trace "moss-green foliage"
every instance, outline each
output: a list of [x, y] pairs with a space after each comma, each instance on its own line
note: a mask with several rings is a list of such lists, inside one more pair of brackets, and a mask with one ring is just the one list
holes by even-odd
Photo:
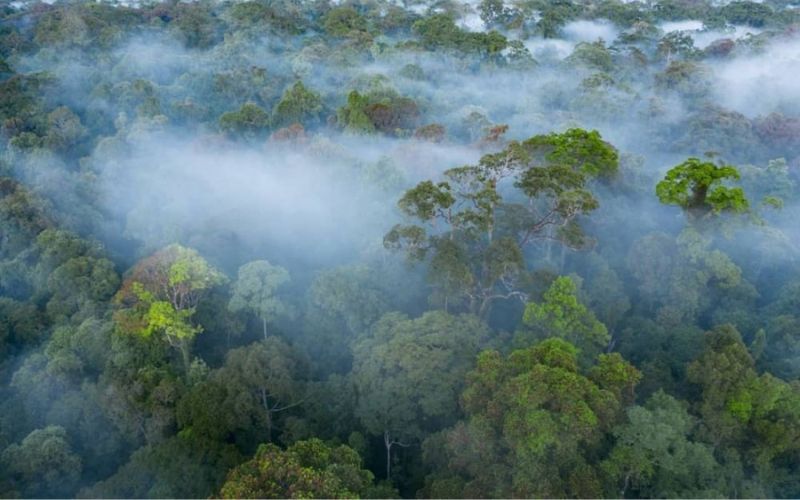
[[[573, 280], [568, 277], [558, 277], [544, 294], [544, 302], [540, 304], [533, 302], [526, 305], [523, 317], [523, 322], [531, 331], [533, 338], [552, 337], [550, 336], [563, 338], [591, 353], [598, 353], [605, 347], [610, 339], [606, 328], [579, 300], [577, 294], [578, 290]], [[519, 336], [518, 343], [531, 336], [523, 334]]]
[[508, 47], [508, 41], [505, 36], [495, 31], [491, 31], [487, 33], [466, 31], [458, 27], [450, 16], [446, 14], [437, 14], [416, 22], [413, 26], [413, 30], [421, 39], [423, 46], [431, 50], [442, 49], [457, 51], [468, 54], [475, 54], [488, 59], [499, 57], [500, 53]]
[[275, 106], [272, 113], [272, 127], [284, 127], [295, 123], [299, 123], [305, 126], [316, 125], [320, 122], [320, 115], [323, 109], [321, 97], [312, 90], [305, 87], [301, 81], [297, 81], [292, 87], [287, 89]]
[[340, 6], [332, 9], [326, 14], [323, 20], [323, 28], [329, 35], [337, 37], [357, 37], [367, 31], [367, 24], [366, 19], [362, 16], [354, 8], [346, 6]]
[[619, 418], [623, 405], [622, 393], [631, 393], [639, 378], [638, 370], [623, 361], [613, 362], [602, 360], [588, 377], [578, 369], [578, 349], [564, 339], [551, 338], [526, 349], [513, 351], [507, 358], [494, 351], [485, 351], [479, 356], [476, 369], [468, 375], [468, 385], [462, 397], [467, 419], [425, 445], [426, 456], [437, 465], [437, 472], [428, 477], [426, 488], [429, 495], [446, 488], [456, 496], [596, 496], [600, 494], [600, 474], [587, 460]]
[[332, 447], [317, 439], [296, 442], [284, 451], [272, 444], [262, 444], [253, 458], [231, 471], [219, 494], [223, 498], [358, 498], [369, 493], [372, 486], [373, 474], [361, 468], [361, 459], [356, 451], [344, 445]]
[[392, 90], [377, 89], [361, 95], [357, 90], [351, 91], [348, 95], [346, 104], [337, 111], [337, 123], [350, 132], [365, 134], [379, 132], [392, 135], [406, 135], [415, 128], [419, 114], [419, 108], [414, 100], [400, 95]]
[[270, 116], [266, 111], [257, 105], [252, 103], [246, 103], [240, 107], [237, 111], [228, 112], [222, 115], [219, 120], [219, 126], [222, 131], [238, 136], [246, 138], [254, 138], [264, 134], [268, 128], [270, 123]]
[[19, 484], [20, 488], [19, 493], [25, 496], [35, 497], [55, 493], [66, 493], [72, 490], [80, 477], [82, 466], [80, 457], [75, 454], [67, 440], [67, 435], [63, 427], [49, 426], [43, 429], [34, 430], [18, 444], [14, 444], [5, 449], [0, 457], [0, 462], [10, 476], [13, 483]]
[[[534, 136], [522, 142], [513, 142], [500, 152], [484, 155], [477, 165], [454, 168], [444, 172], [444, 181], [422, 181], [399, 198], [398, 206], [404, 214], [418, 221], [420, 225], [397, 225], [383, 238], [386, 248], [404, 249], [412, 259], [423, 259], [431, 255], [430, 278], [437, 288], [435, 301], [456, 307], [466, 306], [471, 312], [481, 315], [489, 314], [493, 302], [503, 299], [525, 299], [522, 287], [527, 278], [523, 251], [538, 238], [550, 238], [575, 249], [586, 245], [586, 238], [575, 219], [596, 209], [599, 205], [588, 187], [590, 178], [614, 176], [618, 165], [618, 153], [595, 132], [571, 129], [563, 133]], [[519, 191], [514, 194], [502, 193], [497, 186], [506, 181]], [[514, 201], [505, 201], [506, 195]]]

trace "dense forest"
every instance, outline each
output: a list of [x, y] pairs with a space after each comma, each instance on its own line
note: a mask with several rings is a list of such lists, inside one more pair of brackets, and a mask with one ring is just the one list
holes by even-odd
[[0, 497], [165, 498], [800, 497], [800, 5], [794, 0], [477, 0], [67, 1], [0, 1]]

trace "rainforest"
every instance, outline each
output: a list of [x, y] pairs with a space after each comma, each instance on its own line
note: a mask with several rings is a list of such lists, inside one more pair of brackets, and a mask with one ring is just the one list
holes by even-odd
[[800, 487], [800, 5], [797, 0], [0, 0], [0, 498], [799, 498]]

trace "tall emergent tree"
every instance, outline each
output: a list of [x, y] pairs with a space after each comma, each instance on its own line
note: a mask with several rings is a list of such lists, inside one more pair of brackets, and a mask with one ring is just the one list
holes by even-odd
[[203, 330], [202, 326], [193, 323], [192, 318], [199, 302], [210, 289], [222, 283], [226, 277], [208, 263], [196, 250], [173, 244], [140, 261], [129, 273], [115, 299], [122, 307], [115, 316], [118, 324], [126, 331], [147, 337], [156, 334], [162, 335], [169, 345], [180, 352], [184, 367], [188, 370], [191, 360], [191, 346], [195, 336]]
[[526, 269], [523, 253], [525, 247], [538, 240], [555, 241], [574, 249], [586, 245], [586, 238], [578, 222], [579, 217], [597, 209], [598, 202], [588, 187], [593, 178], [611, 178], [618, 170], [618, 153], [595, 131], [571, 129], [563, 133], [534, 136], [522, 142], [512, 142], [501, 152], [484, 155], [477, 165], [450, 169], [444, 172], [444, 180], [437, 182], [428, 180], [407, 191], [398, 203], [402, 212], [419, 224], [397, 225], [384, 237], [384, 244], [389, 248], [405, 250], [412, 259], [430, 258], [429, 278], [435, 286], [435, 297], [446, 307], [466, 304], [469, 311], [485, 317], [493, 302], [499, 299], [518, 298], [524, 302], [526, 298], [520, 287]]
[[728, 165], [719, 166], [709, 161], [705, 162], [697, 158], [690, 158], [669, 170], [664, 179], [657, 184], [656, 193], [661, 203], [678, 205], [692, 217], [698, 219], [711, 213], [718, 214], [722, 212], [742, 213], [748, 210], [749, 204], [742, 189], [738, 187], [728, 187], [723, 184], [726, 180], [739, 180], [740, 176], [738, 171], [735, 167]]

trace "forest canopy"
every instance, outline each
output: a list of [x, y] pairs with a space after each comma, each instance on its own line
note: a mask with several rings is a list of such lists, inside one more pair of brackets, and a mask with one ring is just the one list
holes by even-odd
[[794, 0], [656, 0], [648, 2], [609, 0], [262, 0], [122, 1], [0, 1], [0, 497], [17, 498], [800, 498], [800, 97], [800, 5]]

